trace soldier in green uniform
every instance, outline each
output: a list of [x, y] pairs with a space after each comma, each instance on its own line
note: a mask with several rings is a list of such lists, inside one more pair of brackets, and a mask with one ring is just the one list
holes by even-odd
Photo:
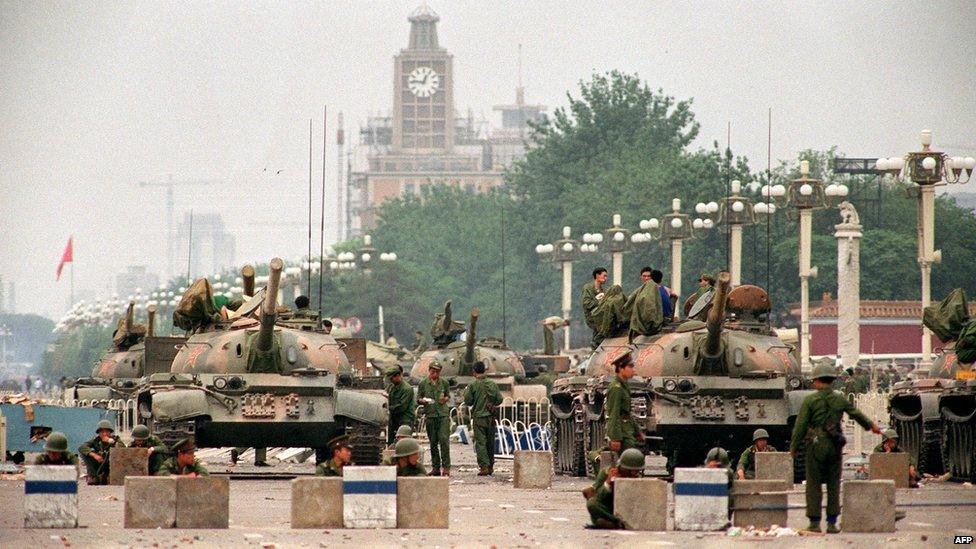
[[804, 398], [794, 426], [790, 448], [790, 452], [795, 458], [801, 441], [805, 443], [806, 499], [806, 514], [810, 521], [807, 531], [820, 532], [822, 493], [821, 484], [827, 483], [827, 533], [839, 533], [836, 523], [840, 511], [839, 494], [843, 446], [846, 442], [843, 437], [841, 421], [845, 412], [865, 429], [880, 434], [880, 428], [845, 398], [842, 393], [832, 390], [831, 385], [837, 376], [833, 366], [824, 364], [816, 367], [813, 372], [813, 385], [816, 392]]
[[492, 380], [485, 378], [486, 367], [483, 361], [476, 361], [473, 367], [475, 380], [466, 387], [463, 396], [464, 404], [470, 408], [473, 422], [473, 435], [479, 470], [478, 476], [493, 475], [494, 452], [496, 431], [494, 414], [497, 406], [501, 404], [502, 397], [496, 385]]
[[581, 293], [581, 305], [583, 309], [585, 323], [593, 330], [593, 335], [591, 341], [591, 346], [594, 350], [599, 345], [603, 338], [597, 333], [597, 326], [595, 322], [592, 318], [592, 314], [598, 305], [603, 296], [604, 291], [603, 286], [606, 282], [608, 277], [606, 268], [598, 267], [592, 271], [593, 280], [584, 286]]
[[193, 477], [204, 476], [208, 476], [209, 474], [205, 467], [195, 458], [195, 446], [193, 438], [186, 438], [177, 442], [171, 449], [174, 456], [163, 462], [155, 476], [163, 476], [168, 475]]
[[766, 430], [761, 428], [754, 431], [753, 438], [753, 445], [744, 450], [739, 459], [736, 470], [738, 479], [755, 479], [755, 453], [760, 452], [777, 452], [776, 448], [768, 444], [769, 435]]
[[386, 375], [389, 379], [388, 400], [389, 421], [388, 432], [388, 443], [392, 444], [394, 440], [394, 434], [399, 426], [404, 425], [413, 426], [415, 420], [416, 406], [414, 399], [414, 389], [403, 379], [401, 367], [391, 366], [386, 371]]
[[314, 312], [310, 310], [310, 298], [305, 295], [299, 295], [294, 301], [296, 308], [293, 312], [293, 318], [315, 318], [318, 316]]
[[352, 461], [352, 448], [349, 442], [349, 436], [344, 434], [334, 438], [327, 444], [332, 450], [333, 456], [328, 460], [316, 465], [315, 475], [320, 476], [341, 477], [343, 469], [346, 465], [350, 465]]
[[418, 389], [419, 402], [424, 406], [426, 432], [430, 443], [432, 465], [431, 476], [449, 476], [451, 463], [449, 438], [450, 434], [450, 421], [448, 405], [450, 390], [450, 386], [448, 382], [440, 377], [442, 366], [438, 361], [432, 361], [428, 368], [428, 377], [420, 382]]
[[50, 433], [46, 439], [44, 447], [44, 453], [38, 456], [35, 460], [35, 465], [74, 465], [77, 467], [79, 463], [78, 457], [74, 454], [68, 451], [68, 442], [66, 437], [63, 433], [55, 431]]
[[426, 337], [422, 331], [418, 330], [415, 333], [415, 340], [413, 349], [415, 353], [422, 353], [426, 351], [428, 347], [428, 343]]
[[[882, 442], [873, 449], [873, 453], [904, 453], [903, 449], [898, 444], [899, 435], [895, 429], [889, 428], [882, 433]], [[918, 487], [918, 482], [915, 456], [913, 454], [908, 454], [909, 466], [909, 481], [911, 487]]]
[[643, 439], [643, 434], [639, 433], [636, 425], [631, 417], [631, 398], [628, 382], [634, 375], [634, 366], [632, 353], [628, 351], [613, 361], [616, 376], [608, 387], [604, 403], [606, 417], [605, 434], [609, 442], [609, 449], [617, 454], [629, 448], [634, 448], [638, 446], [638, 439]]
[[427, 476], [427, 472], [423, 466], [419, 463], [421, 448], [418, 441], [413, 438], [406, 438], [397, 442], [394, 455], [396, 462], [397, 476]]
[[621, 529], [625, 527], [624, 523], [614, 513], [614, 504], [613, 487], [615, 478], [636, 478], [640, 476], [644, 468], [644, 456], [641, 451], [631, 447], [622, 453], [616, 467], [606, 467], [600, 470], [593, 485], [583, 490], [583, 494], [587, 501], [586, 506], [591, 518], [591, 523], [586, 528], [605, 529]]
[[109, 473], [109, 454], [112, 447], [126, 447], [114, 432], [114, 428], [111, 422], [107, 420], [101, 420], [98, 424], [96, 430], [96, 437], [80, 445], [79, 452], [86, 466], [89, 485], [104, 485], [108, 483]]
[[381, 462], [384, 465], [394, 465], [394, 457], [396, 443], [406, 438], [413, 438], [413, 431], [411, 427], [407, 425], [402, 425], [395, 431], [395, 440], [393, 444], [389, 444], [383, 453], [384, 456]]
[[146, 425], [136, 425], [131, 431], [132, 439], [130, 447], [137, 448], [148, 448], [148, 474], [154, 475], [168, 456], [169, 448], [157, 437], [151, 434]]

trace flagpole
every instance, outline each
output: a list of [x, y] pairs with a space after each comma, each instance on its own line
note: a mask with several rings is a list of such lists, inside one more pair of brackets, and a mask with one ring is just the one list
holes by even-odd
[[71, 271], [70, 272], [70, 286], [69, 307], [73, 307], [74, 303], [74, 282], [73, 271], [74, 271], [73, 267], [74, 261], [72, 260], [70, 264]]

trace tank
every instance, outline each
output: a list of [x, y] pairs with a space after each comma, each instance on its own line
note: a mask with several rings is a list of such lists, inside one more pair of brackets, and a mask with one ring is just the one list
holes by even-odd
[[155, 319], [157, 310], [154, 305], [150, 305], [147, 310], [148, 321], [146, 325], [134, 323], [134, 302], [130, 302], [125, 315], [120, 320], [113, 336], [113, 345], [105, 352], [94, 366], [90, 377], [76, 379], [66, 390], [70, 399], [102, 402], [114, 399], [128, 399], [134, 394], [146, 375], [146, 361], [158, 361], [163, 354], [163, 360], [172, 360], [173, 353], [166, 354], [168, 350], [183, 343], [186, 338], [176, 337], [158, 337], [154, 335]]
[[388, 422], [386, 397], [382, 391], [363, 388], [362, 380], [354, 377], [348, 359], [332, 335], [298, 328], [279, 322], [279, 310], [276, 301], [283, 263], [277, 257], [271, 261], [267, 287], [254, 296], [262, 296], [254, 319], [246, 310], [253, 305], [254, 298], [243, 306], [244, 316], [239, 316], [226, 326], [192, 334], [176, 355], [168, 372], [150, 375], [147, 384], [138, 397], [139, 416], [166, 442], [192, 435], [201, 447], [309, 447], [317, 449], [322, 460], [329, 439], [344, 433], [350, 434], [355, 449], [354, 458], [358, 464], [377, 464], [384, 444], [382, 433]]
[[[494, 380], [503, 394], [511, 397], [515, 384], [525, 380], [525, 372], [522, 362], [517, 353], [510, 348], [500, 338], [488, 337], [477, 340], [477, 323], [480, 316], [477, 308], [472, 308], [467, 326], [452, 319], [451, 301], [446, 301], [443, 314], [437, 315], [431, 329], [432, 343], [429, 349], [420, 355], [410, 371], [410, 380], [417, 382], [427, 377], [429, 364], [436, 360], [442, 365], [442, 375], [451, 382], [456, 389], [461, 389], [473, 380], [473, 364], [479, 360], [485, 363], [487, 376]], [[463, 341], [456, 337], [462, 334], [466, 334]]]
[[[788, 346], [767, 327], [764, 316], [771, 310], [767, 292], [757, 286], [743, 285], [729, 292], [729, 274], [720, 273], [705, 321], [688, 320], [667, 331], [648, 336], [610, 338], [603, 341], [588, 361], [586, 374], [555, 379], [550, 397], [554, 422], [554, 458], [557, 472], [580, 476], [593, 473], [587, 453], [604, 447], [604, 399], [607, 387], [615, 376], [612, 362], [628, 350], [634, 354], [635, 376], [629, 382], [632, 398], [632, 415], [645, 438], [643, 450], [659, 452], [667, 457], [669, 471], [678, 466], [699, 466], [710, 447], [721, 446], [735, 456], [752, 443], [752, 431], [761, 427], [770, 432], [772, 445], [785, 449], [802, 399], [810, 391], [803, 391], [800, 369]], [[795, 467], [801, 475], [804, 468]]]

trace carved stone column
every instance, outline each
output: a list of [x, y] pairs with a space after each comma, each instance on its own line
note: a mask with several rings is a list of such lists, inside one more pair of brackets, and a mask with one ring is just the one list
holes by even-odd
[[853, 205], [845, 201], [839, 205], [842, 223], [835, 225], [835, 238], [837, 238], [838, 254], [838, 317], [837, 322], [838, 338], [838, 349], [844, 368], [856, 366], [859, 358], [860, 339], [859, 328], [860, 299], [859, 286], [860, 271], [859, 258], [860, 239], [863, 235], [858, 215]]

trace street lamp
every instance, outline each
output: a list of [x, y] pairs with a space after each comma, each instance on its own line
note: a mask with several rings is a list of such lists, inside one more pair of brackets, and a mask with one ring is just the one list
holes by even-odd
[[[582, 244], [571, 238], [571, 229], [568, 225], [562, 228], [562, 238], [552, 243], [546, 244], [538, 244], [535, 248], [536, 253], [542, 258], [557, 263], [561, 264], [562, 274], [562, 311], [564, 320], [568, 321], [571, 315], [572, 271], [573, 262], [580, 258], [580, 253], [584, 251], [596, 251], [596, 244]], [[564, 329], [564, 348], [567, 352], [570, 348], [570, 331], [568, 323]]]
[[756, 224], [756, 219], [752, 200], [746, 197], [740, 196], [742, 188], [740, 180], [733, 180], [730, 185], [731, 195], [722, 199], [718, 202], [697, 203], [695, 207], [696, 213], [705, 217], [694, 219], [692, 228], [699, 229], [707, 229], [717, 224], [725, 222], [730, 233], [729, 268], [732, 286], [737, 286], [741, 284], [742, 237], [744, 226]]
[[612, 263], [612, 283], [619, 286], [622, 282], [623, 263], [623, 254], [630, 250], [630, 240], [631, 232], [621, 226], [621, 214], [612, 214], [612, 226], [601, 233], [584, 233], [583, 238], [582, 252], [596, 252], [605, 241], [606, 249], [611, 253]]
[[[902, 157], [879, 158], [875, 165], [882, 177], [889, 175], [902, 182], [911, 182], [916, 185], [914, 195], [918, 197], [918, 261], [921, 271], [921, 297], [923, 309], [931, 304], [931, 275], [932, 265], [940, 263], [942, 258], [941, 250], [934, 250], [934, 209], [935, 187], [949, 183], [967, 183], [976, 165], [976, 160], [972, 157], [951, 157], [944, 153], [931, 150], [932, 134], [930, 130], [922, 130], [921, 135], [922, 151], [911, 152]], [[931, 332], [923, 325], [922, 348], [922, 358], [919, 369], [926, 374], [931, 366]]]
[[[681, 298], [682, 245], [684, 239], [694, 237], [692, 220], [687, 214], [680, 213], [681, 205], [681, 200], [675, 197], [672, 201], [672, 212], [664, 216], [662, 220], [654, 218], [641, 220], [638, 227], [643, 231], [635, 242], [642, 243], [649, 242], [655, 238], [659, 238], [662, 242], [669, 241], [671, 250], [671, 290]], [[678, 311], [678, 303], [676, 302], [674, 311]]]

